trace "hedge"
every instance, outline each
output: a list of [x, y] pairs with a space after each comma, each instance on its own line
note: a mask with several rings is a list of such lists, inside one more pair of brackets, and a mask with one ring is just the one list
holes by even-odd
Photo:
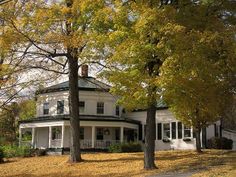
[[21, 146], [23, 147], [15, 146], [11, 146], [7, 145], [9, 146], [2, 146], [2, 150], [5, 158], [18, 157], [28, 157], [32, 156], [33, 150], [28, 146]]
[[142, 152], [142, 147], [140, 143], [133, 142], [131, 143], [125, 143], [113, 144], [109, 146], [108, 151], [113, 153], [128, 152]]
[[208, 140], [207, 148], [208, 147], [210, 149], [227, 149], [231, 150], [233, 146], [233, 141], [230, 139], [223, 137], [219, 138], [221, 137], [214, 137]]

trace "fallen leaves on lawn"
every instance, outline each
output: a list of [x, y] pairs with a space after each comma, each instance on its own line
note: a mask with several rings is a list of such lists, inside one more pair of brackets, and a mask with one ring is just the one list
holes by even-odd
[[193, 151], [161, 151], [156, 153], [156, 164], [158, 169], [147, 171], [143, 169], [143, 153], [94, 153], [82, 154], [83, 162], [75, 164], [68, 163], [68, 155], [58, 156], [49, 156], [25, 158], [15, 158], [9, 159], [9, 161], [0, 165], [0, 176], [17, 177], [15, 176], [34, 177], [40, 177], [49, 176], [53, 177], [68, 176], [84, 176], [95, 177], [99, 176], [106, 177], [112, 176], [112, 177], [135, 176], [135, 177], [163, 173], [168, 173], [203, 170], [208, 171], [217, 166], [224, 165], [226, 170], [228, 168], [232, 169], [236, 166], [229, 166], [235, 163], [236, 152], [213, 150], [207, 150], [202, 154], [198, 154]]

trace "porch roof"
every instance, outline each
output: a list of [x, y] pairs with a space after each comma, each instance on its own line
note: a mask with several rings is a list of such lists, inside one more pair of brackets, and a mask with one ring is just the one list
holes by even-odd
[[[112, 116], [100, 115], [80, 115], [80, 120], [83, 121], [103, 121], [120, 122], [125, 122], [139, 125], [142, 122], [135, 120], [133, 120], [128, 118]], [[28, 120], [24, 120], [18, 122], [20, 123], [26, 123], [43, 122], [50, 122], [64, 120], [70, 120], [70, 117], [67, 113], [66, 115], [62, 115], [48, 116], [44, 116], [40, 117], [32, 118]]]

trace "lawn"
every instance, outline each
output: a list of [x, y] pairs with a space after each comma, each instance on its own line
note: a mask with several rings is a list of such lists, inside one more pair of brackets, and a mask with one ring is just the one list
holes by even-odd
[[215, 150], [206, 150], [204, 153], [199, 155], [193, 151], [162, 151], [156, 153], [156, 163], [159, 169], [148, 171], [143, 170], [143, 153], [95, 153], [83, 154], [82, 157], [85, 161], [77, 164], [71, 164], [67, 163], [68, 157], [67, 155], [59, 156], [49, 156], [25, 158], [16, 158], [8, 159], [8, 163], [0, 164], [0, 176], [12, 176], [10, 177], [19, 176], [30, 177], [53, 176], [57, 177], [62, 176], [101, 176], [106, 177], [111, 176], [115, 177], [122, 176], [148, 176], [154, 174], [172, 173], [192, 171], [195, 173], [195, 177], [200, 176], [215, 176], [223, 176], [227, 177], [236, 175], [236, 152]]

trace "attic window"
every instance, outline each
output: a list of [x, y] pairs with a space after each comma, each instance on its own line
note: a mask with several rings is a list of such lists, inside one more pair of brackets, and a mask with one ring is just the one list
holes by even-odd
[[57, 114], [63, 114], [64, 112], [64, 100], [60, 100], [62, 101], [57, 101]]
[[47, 102], [45, 103], [43, 103], [43, 113], [44, 115], [48, 115], [49, 113], [49, 103]]
[[97, 102], [97, 114], [104, 114], [104, 102]]
[[83, 101], [79, 101], [79, 111], [80, 113], [84, 113], [85, 111], [85, 102]]

